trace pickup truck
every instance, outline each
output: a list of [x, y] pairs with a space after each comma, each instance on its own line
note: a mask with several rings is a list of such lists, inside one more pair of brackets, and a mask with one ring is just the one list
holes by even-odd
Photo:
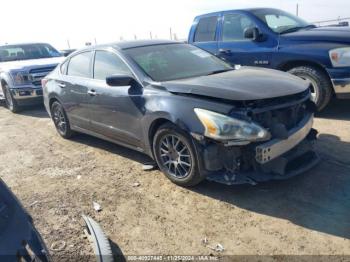
[[31, 43], [29, 44], [17, 44], [0, 46], [0, 100], [5, 101], [8, 109], [14, 113], [20, 111], [23, 106], [43, 103], [41, 80], [43, 78], [55, 68], [64, 58], [60, 53], [49, 44], [41, 43]]
[[282, 10], [267, 8], [249, 9], [225, 11], [206, 14], [195, 18], [189, 34], [188, 42], [209, 52], [234, 65], [265, 67], [289, 72], [304, 79], [309, 81], [313, 100], [317, 106], [318, 110], [322, 110], [329, 102], [333, 95], [340, 99], [350, 98], [350, 27], [318, 27]]

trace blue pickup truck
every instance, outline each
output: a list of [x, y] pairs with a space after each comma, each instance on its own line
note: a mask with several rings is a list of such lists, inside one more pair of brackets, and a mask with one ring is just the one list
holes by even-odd
[[350, 27], [317, 27], [295, 16], [281, 10], [268, 8], [251, 9], [224, 11], [202, 15], [195, 18], [189, 34], [188, 42], [212, 53], [230, 63], [236, 65], [265, 67], [289, 72], [309, 81], [313, 100], [317, 106], [318, 110], [322, 110], [329, 102], [332, 97], [343, 98], [350, 98]]

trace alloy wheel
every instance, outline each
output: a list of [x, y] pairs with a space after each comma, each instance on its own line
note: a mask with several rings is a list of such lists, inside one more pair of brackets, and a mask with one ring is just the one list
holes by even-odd
[[169, 134], [162, 137], [159, 144], [159, 152], [161, 163], [166, 170], [167, 170], [168, 174], [178, 179], [183, 179], [187, 177], [191, 172], [193, 160], [187, 144], [183, 141], [182, 141], [180, 137], [172, 134]]
[[67, 129], [67, 122], [64, 113], [60, 107], [59, 106], [55, 106], [53, 109], [53, 120], [55, 124], [55, 125], [60, 133], [65, 134]]

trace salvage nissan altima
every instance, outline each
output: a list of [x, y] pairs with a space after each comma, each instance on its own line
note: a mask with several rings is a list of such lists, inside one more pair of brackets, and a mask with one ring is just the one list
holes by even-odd
[[289, 74], [277, 71], [250, 67], [234, 68], [209, 53], [191, 45], [169, 41], [155, 40], [151, 41], [134, 41], [91, 47], [75, 52], [42, 81], [45, 106], [52, 119], [59, 134], [65, 138], [69, 138], [76, 132], [84, 133], [122, 145], [144, 153], [153, 158], [162, 172], [173, 182], [182, 186], [194, 186], [206, 178], [228, 184], [255, 183], [272, 179], [285, 179], [307, 171], [317, 163], [319, 157], [313, 150], [313, 142], [317, 136], [317, 131], [312, 128], [315, 105], [310, 99], [309, 83]]

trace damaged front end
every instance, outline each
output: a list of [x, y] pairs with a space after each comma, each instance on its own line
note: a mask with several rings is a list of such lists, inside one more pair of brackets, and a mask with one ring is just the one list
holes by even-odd
[[242, 102], [231, 111], [230, 116], [235, 117], [239, 117], [243, 119], [257, 124], [269, 131], [271, 137], [266, 141], [257, 141], [245, 144], [235, 141], [220, 141], [192, 134], [196, 141], [197, 149], [201, 156], [201, 172], [207, 175], [207, 179], [226, 184], [242, 184], [247, 183], [254, 184], [273, 179], [286, 179], [304, 172], [315, 166], [320, 159], [313, 149], [313, 142], [317, 137], [317, 131], [312, 128], [313, 122], [313, 114], [315, 110], [315, 104], [309, 100], [310, 92], [307, 90], [301, 93], [280, 98], [276, 98], [253, 101], [248, 101]]

